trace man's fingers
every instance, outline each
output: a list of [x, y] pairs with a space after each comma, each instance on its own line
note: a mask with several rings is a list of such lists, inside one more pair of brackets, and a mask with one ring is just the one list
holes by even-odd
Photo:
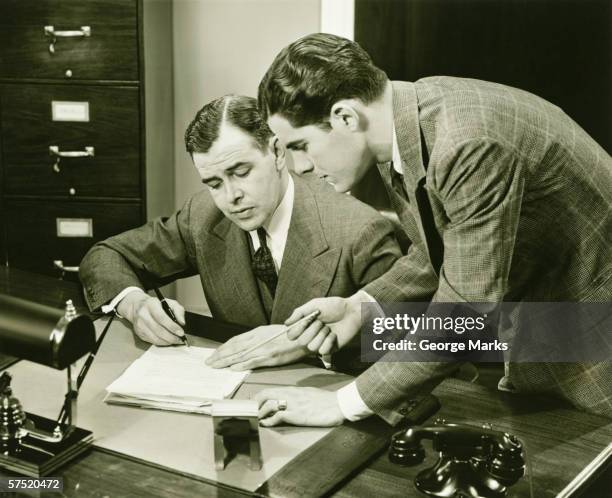
[[301, 345], [306, 347], [317, 335], [325, 326], [323, 323], [316, 319], [311, 325], [310, 324], [298, 338], [297, 336], [297, 342]]
[[143, 319], [134, 328], [135, 333], [143, 340], [157, 346], [168, 346], [172, 344], [172, 343], [162, 336], [157, 335]]
[[275, 399], [267, 399], [261, 404], [259, 409], [258, 416], [260, 419], [265, 418], [273, 414], [278, 411], [278, 401]]
[[271, 400], [283, 399], [283, 388], [272, 388], [270, 389], [264, 389], [260, 391], [254, 395], [253, 399], [258, 402], [260, 409], [266, 401]]
[[171, 333], [180, 337], [184, 336], [184, 332], [181, 326], [172, 320], [166, 313], [163, 309], [160, 301], [156, 299], [151, 302], [150, 311], [153, 318], [157, 323]]
[[223, 368], [251, 358], [257, 353], [253, 352], [245, 355], [241, 354], [241, 353], [250, 347], [251, 341], [246, 338], [239, 340], [240, 335], [231, 339], [222, 345], [206, 360], [206, 364], [215, 368]]
[[307, 347], [310, 351], [315, 352], [319, 351], [319, 350], [327, 337], [331, 331], [329, 327], [326, 324], [308, 344]]
[[183, 326], [185, 325], [185, 309], [181, 304], [174, 300], [170, 299], [166, 299], [167, 303], [168, 302], [172, 309], [179, 323]]
[[260, 419], [260, 425], [267, 427], [278, 425], [282, 423], [286, 422], [287, 411], [277, 411], [276, 413], [266, 418]]
[[155, 342], [153, 343], [157, 345], [168, 345], [177, 344], [181, 342], [180, 338], [174, 335], [161, 325], [152, 314], [150, 308], [146, 308], [139, 311], [138, 323], [134, 325], [148, 329], [149, 333], [162, 341], [161, 343]]
[[314, 299], [297, 308], [293, 312], [285, 321], [285, 325], [289, 326], [295, 323], [304, 317], [313, 312], [318, 310], [317, 303], [318, 299]]
[[234, 354], [218, 358], [213, 360], [209, 363], [206, 364], [213, 368], [224, 368], [232, 366], [245, 360], [245, 358], [239, 353]]
[[236, 371], [241, 371], [253, 369], [264, 366], [272, 366], [273, 362], [271, 362], [269, 357], [264, 356], [259, 356], [254, 358], [253, 358], [233, 364], [230, 368]]
[[177, 339], [166, 331], [153, 319], [148, 306], [144, 305], [137, 310], [134, 320], [133, 325], [135, 333], [142, 339], [155, 345], [166, 346], [174, 343]]
[[337, 337], [335, 333], [331, 332], [325, 337], [325, 339], [319, 349], [319, 354], [323, 355], [327, 355], [333, 353], [337, 348]]

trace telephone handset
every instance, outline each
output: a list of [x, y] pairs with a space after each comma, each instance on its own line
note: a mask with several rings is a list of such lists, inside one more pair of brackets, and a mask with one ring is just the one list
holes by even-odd
[[436, 421], [436, 425], [426, 426], [415, 426], [397, 433], [392, 437], [389, 453], [390, 461], [401, 465], [410, 466], [421, 463], [425, 458], [425, 451], [422, 444], [423, 439], [432, 440], [433, 449], [439, 453], [439, 458], [435, 465], [419, 473], [415, 479], [415, 485], [418, 490], [430, 496], [473, 498], [498, 498], [506, 496], [507, 488], [515, 484], [525, 473], [525, 464], [523, 446], [515, 436], [488, 428], [481, 428], [463, 424], [446, 423], [442, 421]]

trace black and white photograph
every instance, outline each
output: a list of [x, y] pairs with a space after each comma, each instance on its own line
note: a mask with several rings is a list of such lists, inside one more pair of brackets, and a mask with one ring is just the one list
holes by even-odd
[[611, 0], [0, 0], [0, 496], [26, 497], [397, 498], [607, 498], [612, 494], [612, 9]]

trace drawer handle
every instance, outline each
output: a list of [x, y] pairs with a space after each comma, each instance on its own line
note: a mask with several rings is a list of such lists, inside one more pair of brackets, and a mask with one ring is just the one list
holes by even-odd
[[61, 158], [70, 158], [95, 157], [95, 148], [92, 146], [86, 146], [84, 151], [60, 151], [58, 146], [54, 145], [49, 146], [49, 154], [56, 157], [55, 161], [53, 165], [53, 171], [59, 174], [60, 170], [59, 165]]
[[91, 37], [91, 30], [90, 26], [81, 26], [80, 30], [55, 31], [54, 26], [49, 25], [44, 27], [44, 32], [46, 36], [51, 38], [49, 45], [49, 52], [54, 55], [55, 51], [55, 43], [57, 42], [57, 38], [86, 37]]
[[53, 263], [55, 268], [56, 268], [62, 271], [62, 272], [77, 273], [79, 272], [79, 266], [64, 266], [63, 261], [64, 260], [54, 260]]

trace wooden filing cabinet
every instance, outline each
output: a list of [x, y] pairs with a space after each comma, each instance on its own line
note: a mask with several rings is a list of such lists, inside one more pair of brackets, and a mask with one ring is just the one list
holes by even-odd
[[77, 267], [84, 254], [95, 242], [143, 223], [147, 220], [173, 210], [173, 175], [172, 9], [170, 0], [0, 0], [0, 199], [2, 210], [0, 221], [0, 257], [9, 266], [59, 276], [62, 267]]

